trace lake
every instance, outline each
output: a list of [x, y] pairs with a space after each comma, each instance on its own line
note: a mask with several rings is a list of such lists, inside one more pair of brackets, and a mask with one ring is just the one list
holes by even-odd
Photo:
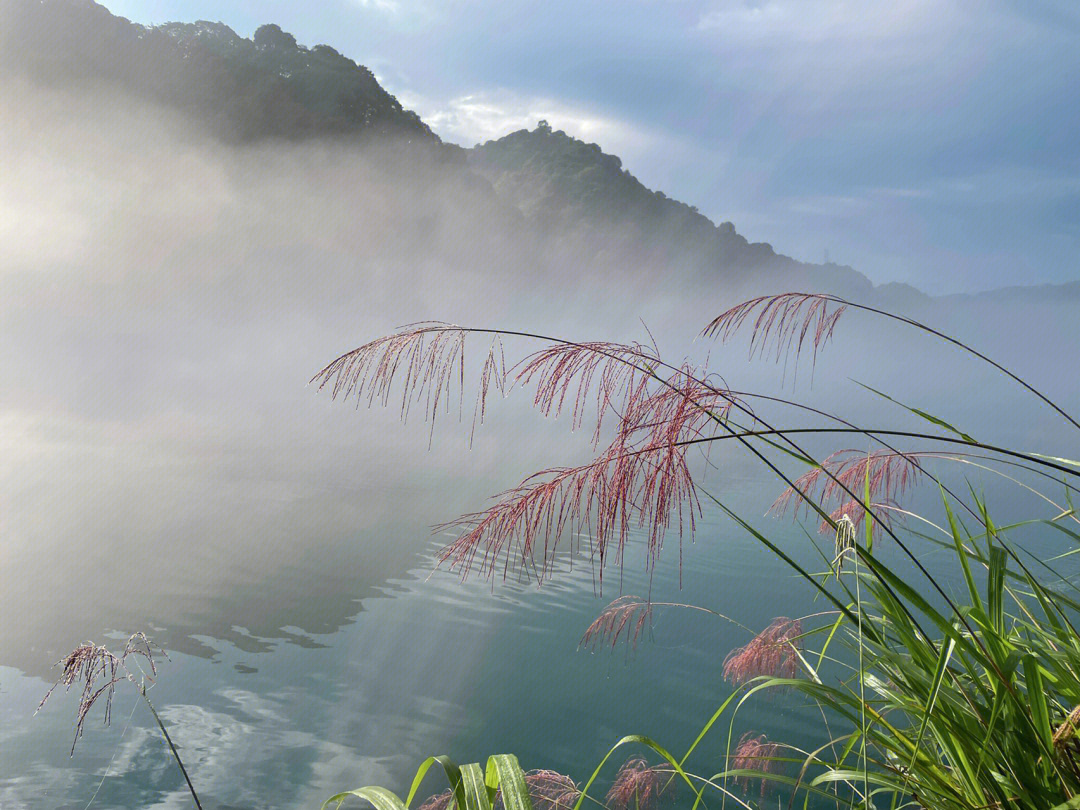
[[[210, 549], [177, 544], [153, 549], [152, 571], [102, 548], [85, 577], [115, 577], [113, 599], [145, 598], [151, 620], [141, 626], [170, 651], [150, 694], [178, 745], [206, 807], [315, 807], [337, 790], [379, 783], [404, 792], [418, 763], [429, 754], [447, 753], [460, 762], [481, 760], [491, 753], [514, 751], [525, 768], [553, 768], [584, 781], [614, 743], [626, 733], [646, 734], [680, 755], [731, 689], [721, 676], [724, 657], [749, 638], [745, 630], [722, 619], [692, 611], [659, 607], [637, 647], [578, 649], [581, 633], [606, 604], [620, 594], [651, 594], [656, 602], [676, 601], [710, 607], [758, 631], [777, 615], [798, 616], [825, 610], [804, 582], [728, 519], [706, 510], [693, 545], [684, 545], [680, 587], [677, 540], [672, 536], [650, 583], [640, 540], [629, 549], [623, 575], [609, 568], [600, 596], [587, 559], [563, 568], [539, 589], [532, 582], [461, 580], [426, 563], [441, 541], [418, 524], [418, 515], [440, 499], [435, 480], [411, 513], [399, 502], [394, 517], [315, 543], [299, 534], [296, 548], [261, 548], [257, 537], [216, 537]], [[76, 693], [55, 696], [37, 716], [32, 715], [49, 684], [47, 669], [22, 670], [10, 664], [0, 669], [0, 795], [4, 807], [186, 807], [191, 802], [178, 771], [135, 691], [120, 683], [109, 729], [95, 707], [71, 759]], [[761, 516], [776, 490], [768, 476], [737, 462], [709, 472], [710, 488], [777, 540], [814, 571], [823, 568], [807, 537], [792, 521]], [[781, 694], [751, 700], [740, 710], [733, 726], [735, 737], [750, 729], [797, 745], [820, 739], [820, 718], [799, 701]], [[26, 648], [6, 648], [7, 661], [42, 661], [47, 644], [67, 631], [108, 620], [102, 606], [70, 592], [48, 594], [58, 622], [31, 655]], [[278, 483], [244, 480], [253, 534], [267, 532], [258, 501], [293, 503]], [[695, 770], [706, 775], [721, 770], [728, 730], [726, 718], [694, 755]], [[91, 637], [119, 645], [132, 626], [103, 626]], [[139, 591], [143, 576], [168, 581], [168, 590], [156, 598]], [[234, 581], [235, 591], [211, 593], [217, 578]], [[394, 500], [371, 487], [353, 497]], [[899, 556], [886, 550], [885, 557], [905, 570]], [[931, 565], [937, 552], [924, 549], [924, 562]], [[237, 482], [215, 482], [226, 493]], [[434, 771], [428, 785], [442, 789]], [[606, 777], [625, 757], [618, 753]]]
[[[578, 650], [578, 640], [597, 613], [620, 593], [645, 594], [650, 586], [640, 548], [631, 548], [622, 581], [612, 569], [599, 596], [587, 560], [544, 583], [462, 581], [421, 561], [439, 544], [403, 510], [400, 520], [377, 523], [301, 549], [277, 549], [282, 570], [266, 559], [237, 561], [234, 549], [259, 547], [256, 538], [216, 538], [222, 559], [212, 562], [213, 549], [176, 546], [155, 549], [153, 563], [125, 560], [123, 547], [100, 555], [85, 577], [115, 576], [112, 599], [147, 599], [153, 620], [141, 626], [170, 649], [150, 695], [174, 735], [206, 807], [314, 807], [336, 790], [376, 783], [402, 790], [425, 755], [446, 752], [461, 762], [504, 751], [515, 751], [526, 768], [553, 768], [584, 779], [619, 736], [644, 733], [680, 752], [731, 688], [721, 678], [726, 652], [749, 639], [745, 631], [714, 616], [657, 607], [654, 626], [635, 650], [621, 643], [614, 649]], [[0, 791], [4, 806], [97, 807], [172, 807], [189, 803], [180, 775], [134, 691], [119, 685], [111, 728], [103, 728], [96, 708], [70, 760], [76, 694], [56, 697], [35, 717], [31, 717], [48, 684], [49, 672], [2, 669], [3, 752]], [[688, 601], [719, 610], [758, 630], [775, 615], [800, 615], [814, 609], [807, 587], [729, 522], [707, 513], [694, 544], [685, 546], [681, 591], [674, 536], [651, 583], [654, 601]], [[814, 718], [781, 698], [749, 706], [737, 726], [790, 736]], [[54, 594], [54, 637], [65, 629], [63, 610], [84, 634], [88, 615], [100, 621], [104, 610], [77, 593]], [[236, 591], [212, 595], [201, 566], [228, 569]], [[275, 482], [245, 482], [250, 501], [288, 497]], [[169, 582], [167, 597], [148, 596], [126, 582], [161, 577]], [[750, 509], [752, 489], [768, 479], [740, 477], [733, 495]], [[170, 624], [162, 598], [187, 606], [189, 614]], [[727, 733], [718, 731], [704, 748], [716, 762]], [[768, 519], [794, 542], [806, 541], [788, 522]], [[139, 629], [104, 625], [93, 638]], [[8, 661], [31, 659], [26, 650], [8, 648]], [[250, 514], [253, 534], [266, 531], [257, 514]], [[369, 489], [356, 495], [380, 500], [390, 495]], [[225, 492], [237, 482], [217, 481]]]

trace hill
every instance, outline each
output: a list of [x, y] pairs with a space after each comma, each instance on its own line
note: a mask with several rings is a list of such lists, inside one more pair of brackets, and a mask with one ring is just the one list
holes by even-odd
[[82, 86], [111, 85], [153, 102], [174, 106], [202, 121], [221, 137], [242, 141], [270, 137], [301, 139], [315, 136], [372, 134], [401, 136], [407, 140], [439, 141], [425, 124], [379, 85], [370, 70], [324, 45], [306, 48], [274, 24], [260, 27], [252, 39], [242, 38], [224, 24], [204, 21], [145, 27], [115, 16], [91, 0], [0, 0], [0, 16], [5, 21], [0, 34], [0, 68], [20, 71], [53, 85]]
[[605, 264], [644, 263], [682, 274], [687, 281], [723, 279], [727, 284], [752, 280], [754, 284], [789, 288], [843, 290], [845, 294], [859, 298], [872, 294], [873, 286], [866, 277], [846, 265], [804, 263], [777, 253], [769, 243], [747, 241], [729, 220], [716, 225], [695, 208], [648, 188], [623, 167], [619, 157], [604, 153], [599, 145], [578, 140], [542, 121], [532, 131], [520, 130], [469, 150], [469, 164], [492, 184], [499, 195], [520, 210], [541, 234], [569, 250]]
[[[548, 267], [572, 268], [602, 283], [613, 277], [633, 278], [640, 284], [677, 279], [678, 285], [705, 285], [710, 292], [733, 296], [786, 289], [827, 290], [858, 299], [876, 295], [869, 279], [849, 266], [804, 263], [777, 253], [768, 243], [747, 241], [730, 221], [715, 224], [692, 207], [646, 187], [624, 168], [619, 158], [541, 122], [533, 131], [522, 130], [466, 151], [442, 142], [415, 112], [406, 109], [378, 83], [369, 69], [325, 45], [306, 47], [275, 25], [263, 25], [247, 40], [220, 22], [172, 23], [148, 28], [115, 16], [91, 0], [0, 0], [4, 25], [0, 33], [0, 70], [26, 76], [43, 86], [78, 91], [103, 88], [178, 111], [183, 119], [230, 143], [327, 140], [352, 144], [394, 144], [398, 154], [386, 164], [385, 173], [399, 172], [403, 183], [418, 180], [426, 171], [435, 173], [430, 185], [459, 192], [455, 215], [459, 223], [477, 219], [473, 227], [457, 225], [465, 240], [473, 229], [490, 238], [494, 221], [501, 233], [495, 241], [519, 245], [518, 253], [542, 256]], [[891, 284], [888, 296], [917, 301], [923, 296], [911, 288]], [[411, 238], [429, 228], [402, 222], [399, 228]]]

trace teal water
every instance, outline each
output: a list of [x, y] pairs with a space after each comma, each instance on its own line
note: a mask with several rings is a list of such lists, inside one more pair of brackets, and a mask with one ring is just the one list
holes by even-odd
[[[429, 754], [447, 753], [460, 762], [481, 760], [491, 753], [514, 751], [526, 768], [553, 768], [584, 781], [614, 743], [626, 733], [645, 734], [681, 756], [715, 708], [732, 692], [721, 676], [724, 656], [749, 638], [745, 630], [718, 618], [692, 611], [657, 608], [652, 626], [635, 649], [624, 644], [595, 651], [577, 648], [579, 637], [598, 612], [619, 593], [643, 594], [651, 585], [632, 547], [621, 584], [611, 570], [602, 595], [595, 594], [592, 570], [581, 562], [545, 583], [462, 581], [452, 574], [415, 566], [357, 602], [355, 615], [332, 633], [316, 634], [286, 625], [276, 638], [256, 638], [237, 625], [230, 641], [199, 634], [199, 655], [172, 650], [151, 693], [208, 808], [316, 807], [334, 791], [378, 783], [404, 793], [418, 763]], [[48, 682], [6, 666], [0, 670], [0, 799], [3, 807], [108, 808], [190, 806], [184, 784], [145, 708], [125, 683], [117, 688], [112, 727], [104, 728], [97, 708], [70, 759], [76, 695], [60, 695], [32, 716]], [[779, 615], [798, 616], [825, 610], [801, 579], [727, 519], [707, 512], [693, 545], [684, 546], [681, 585], [674, 537], [651, 581], [653, 600], [686, 602], [716, 609], [757, 630]], [[802, 747], [823, 740], [820, 716], [790, 695], [757, 696], [716, 726], [690, 762], [695, 773], [708, 775], [721, 770], [729, 729], [735, 738], [750, 730]], [[805, 563], [821, 569], [807, 537], [790, 521], [755, 518]], [[751, 511], [761, 506], [753, 492], [770, 491], [765, 477], [739, 479], [736, 501]], [[601, 795], [618, 764], [631, 754], [656, 756], [632, 746], [616, 755], [598, 784]], [[443, 787], [434, 771], [428, 784], [432, 792]], [[886, 557], [904, 571], [899, 555], [885, 550]], [[937, 552], [924, 550], [926, 563], [933, 565]], [[320, 599], [321, 589], [313, 582], [310, 597]]]
[[[58, 694], [35, 716], [38, 703], [57, 673], [49, 666], [81, 641], [121, 640], [142, 629], [169, 651], [150, 696], [172, 732], [206, 808], [314, 808], [336, 791], [376, 783], [404, 793], [420, 760], [442, 752], [463, 763], [509, 750], [528, 768], [552, 768], [583, 781], [623, 734], [645, 734], [680, 756], [732, 688], [722, 680], [723, 658], [750, 636], [735, 624], [694, 612], [660, 608], [637, 649], [579, 650], [581, 633], [610, 600], [624, 593], [705, 606], [759, 631], [777, 616], [803, 616], [826, 608], [791, 570], [715, 510], [705, 509], [693, 544], [671, 535], [650, 580], [638, 537], [621, 572], [609, 568], [599, 595], [591, 566], [581, 560], [539, 588], [530, 582], [469, 580], [432, 569], [432, 553], [447, 537], [432, 537], [429, 526], [483, 506], [486, 498], [547, 465], [572, 462], [580, 450], [562, 423], [546, 423], [528, 410], [529, 393], [497, 410], [468, 450], [455, 424], [428, 449], [424, 428], [401, 428], [393, 410], [356, 413], [296, 384], [347, 344], [337, 324], [307, 335], [290, 343], [283, 326], [162, 329], [161, 348], [130, 339], [113, 373], [124, 380], [140, 369], [147, 378], [129, 389], [101, 384], [99, 373], [46, 375], [49, 366], [4, 358], [3, 380], [31, 380], [32, 395], [0, 401], [0, 538], [0, 808], [177, 808], [191, 806], [182, 779], [143, 705], [120, 683], [110, 728], [95, 708], [71, 758], [76, 694]], [[774, 477], [724, 448], [703, 484], [814, 571], [832, 542], [790, 521], [763, 516], [781, 487]], [[978, 436], [1013, 436], [1019, 446], [1075, 458], [1075, 440], [1059, 442], [1060, 426], [1043, 419], [1015, 420], [1016, 398], [953, 398], [951, 374], [937, 387], [947, 415]], [[751, 730], [799, 747], [823, 742], [820, 716], [783, 695], [747, 701], [730, 727], [734, 739]], [[895, 413], [837, 393], [852, 369], [843, 362], [831, 379], [821, 365], [812, 395], [866, 424], [894, 424]], [[689, 762], [697, 774], [721, 771], [729, 730], [726, 716]], [[1031, 497], [1021, 504], [996, 498], [1001, 488], [964, 469], [991, 495], [994, 514], [1052, 516], [1053, 510]], [[883, 388], [896, 377], [919, 389], [925, 379], [871, 366], [870, 384]], [[886, 561], [917, 583], [915, 567], [885, 545]], [[936, 493], [927, 487], [911, 500], [915, 509], [934, 513]], [[164, 373], [149, 361], [168, 349], [181, 357]], [[919, 557], [930, 566], [948, 556], [919, 544]], [[812, 446], [821, 455], [838, 447], [830, 438]], [[620, 753], [608, 765], [607, 779], [625, 757]], [[1034, 536], [1035, 550], [1057, 551]]]
[[[286, 638], [256, 638], [237, 625], [230, 634], [251, 643], [198, 636], [201, 656], [172, 650], [150, 694], [172, 732], [207, 807], [314, 807], [336, 790], [376, 783], [404, 790], [417, 764], [428, 754], [447, 753], [459, 761], [473, 761], [504, 750], [516, 753], [526, 768], [554, 768], [584, 780], [616, 740], [627, 733], [646, 734], [681, 755], [709, 715], [731, 691], [720, 675], [725, 654], [749, 638], [740, 627], [701, 613], [658, 607], [652, 627], [636, 648], [578, 650], [578, 640], [595, 615], [619, 593], [646, 594], [651, 582], [640, 564], [640, 548], [630, 548], [622, 580], [609, 569], [602, 595], [596, 594], [591, 568], [581, 562], [538, 588], [533, 583], [468, 581], [424, 566], [410, 568], [356, 603], [356, 614], [332, 633], [315, 634], [285, 625]], [[48, 683], [7, 667], [0, 672], [2, 718], [0, 792], [4, 807], [181, 807], [188, 802], [180, 776], [134, 692], [119, 685], [111, 728], [104, 728], [96, 708], [70, 760], [75, 694], [53, 699], [37, 717], [31, 717]], [[672, 536], [650, 586], [655, 601], [683, 601], [716, 609], [757, 630], [777, 615], [802, 615], [816, 609], [806, 587], [787, 569], [726, 520], [709, 513], [700, 525], [695, 544], [684, 545], [680, 589], [677, 540]], [[811, 713], [780, 697], [747, 705], [734, 725], [736, 735], [751, 729], [779, 738], [809, 738], [816, 727]], [[707, 739], [696, 760], [700, 772], [720, 770], [727, 731], [726, 723]], [[788, 522], [766, 521], [792, 541], [807, 542]], [[324, 594], [313, 581], [310, 596], [317, 601]], [[739, 496], [749, 509], [753, 500], [746, 491]]]

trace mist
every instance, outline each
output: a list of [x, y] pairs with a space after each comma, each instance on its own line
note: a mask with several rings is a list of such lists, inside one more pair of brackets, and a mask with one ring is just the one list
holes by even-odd
[[[509, 365], [556, 338], [644, 343], [674, 364], [685, 358], [714, 372], [734, 394], [739, 426], [837, 427], [833, 413], [860, 427], [953, 436], [904, 406], [921, 409], [981, 441], [1057, 457], [1080, 458], [1080, 442], [1053, 408], [962, 347], [855, 306], [843, 313], [829, 342], [794, 355], [751, 343], [751, 324], [728, 343], [700, 334], [710, 320], [740, 300], [787, 291], [825, 292], [920, 320], [993, 358], [1071, 413], [1080, 409], [1071, 356], [1080, 336], [1080, 283], [934, 298], [906, 285], [873, 285], [858, 267], [800, 262], [640, 183], [603, 144], [584, 144], [555, 119], [468, 150], [449, 144], [379, 87], [371, 71], [328, 49], [305, 48], [273, 25], [248, 42], [217, 23], [140, 30], [90, 4], [0, 2], [30, 35], [0, 31], [0, 610], [0, 804], [30, 805], [48, 784], [54, 804], [114, 806], [177, 806], [189, 800], [149, 721], [103, 731], [95, 714], [78, 759], [69, 760], [71, 699], [30, 719], [59, 658], [85, 640], [109, 643], [143, 630], [174, 657], [153, 692], [202, 793], [223, 806], [306, 805], [358, 784], [406, 785], [421, 757], [444, 750], [463, 762], [511, 749], [526, 763], [581, 777], [600, 747], [630, 731], [677, 743], [694, 736], [724, 687], [723, 656], [771, 616], [820, 610], [782, 562], [705, 501], [693, 535], [670, 531], [655, 571], [643, 536], [631, 536], [625, 557], [599, 573], [588, 532], [569, 533], [542, 588], [527, 564], [496, 571], [491, 582], [434, 570], [437, 550], [456, 535], [439, 524], [481, 509], [532, 474], [593, 458], [592, 416], [544, 418], [528, 384], [490, 395], [482, 424], [474, 424], [478, 374], [491, 337], [468, 336], [463, 384], [435, 414], [415, 400], [403, 425], [400, 390], [383, 403], [334, 398], [311, 379], [341, 354], [404, 325], [430, 320], [528, 333], [502, 340]], [[785, 483], [732, 440], [691, 454], [696, 480], [809, 566], [832, 539], [767, 511]], [[640, 655], [573, 655], [579, 635], [609, 599], [628, 593], [719, 608], [736, 623], [662, 617]], [[973, 471], [979, 492], [996, 512], [1053, 517], [1061, 506]], [[844, 447], [862, 453], [879, 446], [861, 434], [797, 435], [799, 450], [821, 458]], [[801, 733], [818, 722], [774, 703], [752, 716], [756, 729]], [[940, 493], [931, 485], [909, 494], [919, 515], [940, 512]], [[884, 542], [881, 557], [917, 580], [912, 564]], [[776, 468], [796, 476], [806, 465], [777, 451]], [[949, 468], [958, 489], [980, 458]], [[1060, 479], [1045, 476], [1036, 483], [1060, 501]], [[903, 450], [927, 447], [907, 438], [891, 440]]]
[[[176, 111], [104, 86], [71, 90], [8, 74], [0, 86], [0, 291], [0, 421], [5, 439], [0, 470], [0, 528], [6, 540], [0, 613], [20, 618], [0, 627], [0, 662], [39, 673], [77, 641], [110, 630], [164, 627], [168, 645], [198, 651], [197, 634], [209, 634], [259, 649], [259, 638], [331, 631], [355, 614], [360, 599], [428, 557], [431, 525], [469, 510], [534, 470], [587, 453], [585, 443], [528, 412], [530, 394], [521, 391], [467, 446], [468, 418], [451, 417], [429, 439], [428, 425], [398, 426], [395, 407], [356, 414], [306, 385], [314, 373], [339, 354], [402, 324], [431, 319], [525, 330], [577, 339], [656, 340], [665, 354], [710, 357], [731, 385], [742, 390], [792, 394], [793, 377], [769, 362], [747, 362], [744, 346], [722, 348], [693, 338], [719, 309], [754, 293], [784, 289], [791, 277], [754, 276], [734, 266], [684, 280], [658, 264], [573, 260], [573, 252], [540, 236], [453, 152], [427, 144], [338, 138], [229, 144]], [[1037, 445], [1044, 421], [1015, 419], [1024, 398], [983, 369], [967, 372], [965, 391], [993, 390], [1000, 406], [988, 413], [983, 397], [955, 394], [964, 357], [950, 357], [922, 337], [855, 313], [800, 385], [799, 395], [830, 404], [849, 375], [899, 396], [912, 389], [949, 419], [1018, 428]], [[918, 302], [916, 309], [956, 333], [999, 351], [1034, 382], [1076, 403], [1077, 390], [1062, 379], [1055, 356], [1034, 347], [1076, 340], [1075, 299], [1012, 304], [981, 301]], [[859, 391], [843, 399], [845, 413], [882, 423], [883, 403]], [[569, 442], [565, 454], [550, 450], [553, 438]]]
[[[403, 526], [398, 517], [466, 457], [460, 434], [445, 453], [427, 453], [427, 430], [399, 430], [394, 412], [357, 416], [306, 386], [313, 373], [342, 352], [408, 321], [437, 317], [464, 321], [505, 310], [516, 285], [515, 273], [490, 272], [508, 253], [497, 244], [506, 234], [464, 218], [461, 189], [439, 188], [439, 171], [420, 171], [389, 146], [369, 145], [364, 152], [342, 144], [227, 146], [194, 130], [174, 115], [108, 92], [70, 94], [10, 78], [2, 84], [3, 172], [0, 194], [4, 234], [0, 268], [0, 382], [3, 434], [4, 613], [20, 621], [3, 623], [3, 662], [42, 672], [66, 648], [105, 629], [136, 629], [145, 622], [180, 628], [173, 643], [196, 631], [230, 634], [231, 624], [272, 635], [286, 624], [327, 631], [356, 611], [356, 599], [389, 576], [402, 573], [428, 539], [433, 516], [420, 511]], [[325, 559], [344, 537], [387, 529], [402, 532], [400, 542], [346, 544], [349, 560]], [[494, 461], [495, 448], [481, 436], [466, 459], [479, 478]], [[306, 595], [315, 582], [342, 604], [316, 606]], [[459, 507], [459, 485], [438, 511]]]
[[5, 553], [0, 611], [19, 618], [0, 628], [0, 662], [41, 674], [68, 648], [101, 632], [161, 628], [158, 639], [172, 648], [209, 652], [194, 636], [211, 635], [257, 651], [265, 639], [334, 631], [390, 578], [431, 561], [431, 525], [470, 510], [536, 468], [566, 460], [548, 442], [569, 432], [566, 425], [544, 425], [522, 395], [507, 409], [496, 408], [470, 445], [471, 393], [434, 433], [419, 419], [402, 428], [395, 407], [354, 413], [354, 404], [333, 404], [307, 381], [335, 356], [401, 325], [427, 319], [545, 331], [581, 338], [648, 338], [637, 318], [652, 278], [628, 270], [614, 294], [605, 275], [590, 280], [582, 268], [549, 262], [519, 216], [498, 204], [490, 187], [423, 143], [321, 141], [227, 144], [175, 112], [103, 87], [75, 92], [8, 75], [0, 85], [0, 158], [8, 170], [0, 177], [0, 418], [4, 439], [0, 494]]

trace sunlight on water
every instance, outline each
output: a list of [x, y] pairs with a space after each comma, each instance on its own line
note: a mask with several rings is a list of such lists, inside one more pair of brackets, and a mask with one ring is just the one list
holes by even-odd
[[[601, 607], [619, 593], [611, 581], [597, 598], [590, 569], [579, 560], [573, 572], [562, 571], [546, 585], [461, 581], [454, 575], [419, 569], [386, 582], [380, 595], [363, 599], [361, 613], [335, 633], [240, 645], [201, 635], [197, 640], [214, 654], [209, 659], [172, 652], [150, 694], [178, 744], [201, 794], [224, 806], [255, 805], [273, 794], [283, 806], [306, 806], [341, 788], [373, 783], [404, 784], [421, 758], [447, 751], [462, 762], [514, 749], [526, 766], [561, 769], [580, 779], [616, 739], [632, 730], [668, 742], [674, 750], [687, 744], [729, 689], [720, 677], [725, 653], [746, 640], [745, 632], [713, 617], [659, 608], [653, 626], [635, 650], [621, 643], [613, 650], [577, 650], [578, 638]], [[171, 806], [185, 800], [180, 776], [132, 690], [119, 685], [112, 728], [102, 729], [96, 712], [71, 761], [65, 758], [71, 741], [74, 695], [50, 703], [34, 720], [26, 722], [48, 684], [6, 668], [4, 673], [5, 749], [21, 752], [4, 760], [3, 795], [25, 802], [34, 784], [50, 784], [58, 801], [78, 803], [98, 792], [98, 806]], [[794, 614], [811, 609], [801, 588], [776, 587], [791, 575], [723, 523], [706, 521], [697, 544], [686, 548], [681, 592], [673, 555], [651, 581], [631, 564], [622, 578], [623, 593], [653, 593], [654, 599], [683, 600], [727, 609], [753, 628], [767, 612]], [[758, 730], [791, 733], [809, 718], [780, 698], [747, 709], [745, 721]], [[708, 748], [715, 754], [723, 749], [722, 733]]]

